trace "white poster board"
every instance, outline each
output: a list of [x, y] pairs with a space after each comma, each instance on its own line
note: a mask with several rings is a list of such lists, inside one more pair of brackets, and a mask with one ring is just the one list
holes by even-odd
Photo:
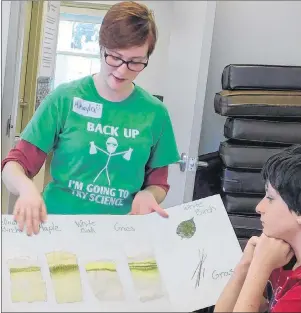
[[7, 312], [19, 311], [26, 312], [135, 312], [188, 312], [214, 305], [238, 262], [242, 252], [222, 202], [218, 195], [167, 209], [170, 218], [164, 219], [155, 213], [144, 216], [114, 216], [110, 215], [76, 216], [49, 216], [47, 223], [41, 226], [41, 234], [29, 238], [25, 233], [20, 233], [11, 216], [2, 216], [2, 283], [3, 289], [2, 300], [3, 310]]

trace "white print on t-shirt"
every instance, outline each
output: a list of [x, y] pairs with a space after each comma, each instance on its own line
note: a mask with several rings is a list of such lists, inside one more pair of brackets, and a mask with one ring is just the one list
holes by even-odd
[[106, 165], [101, 170], [97, 175], [94, 180], [94, 184], [98, 178], [102, 173], [104, 171], [106, 171], [106, 174], [108, 181], [109, 186], [111, 184], [108, 170], [108, 167], [111, 157], [119, 155], [123, 155], [123, 158], [128, 161], [131, 159], [131, 155], [134, 149], [130, 148], [126, 151], [115, 153], [116, 150], [118, 146], [118, 143], [116, 139], [112, 137], [109, 137], [106, 142], [106, 147], [107, 151], [104, 150], [95, 145], [94, 141], [90, 141], [90, 148], [89, 153], [92, 154], [96, 154], [98, 150], [106, 154], [108, 157]]
[[80, 98], [74, 97], [73, 100], [73, 111], [83, 116], [95, 118], [101, 118], [102, 116], [103, 105], [99, 103], [92, 102], [84, 100]]
[[124, 204], [124, 200], [128, 198], [130, 194], [128, 190], [112, 188], [105, 186], [96, 185], [92, 184], [84, 185], [84, 183], [79, 181], [69, 180], [68, 187], [72, 190], [72, 194], [77, 197], [82, 199], [101, 204], [109, 206], [113, 206], [122, 207]]
[[[88, 122], [87, 125], [87, 131], [90, 132], [94, 132], [99, 133], [103, 135], [108, 135], [114, 137], [118, 137], [119, 135], [119, 127], [117, 127], [109, 125], [96, 124], [91, 122]], [[125, 138], [131, 138], [135, 139], [140, 133], [137, 129], [132, 129], [124, 128], [123, 130], [123, 134]]]

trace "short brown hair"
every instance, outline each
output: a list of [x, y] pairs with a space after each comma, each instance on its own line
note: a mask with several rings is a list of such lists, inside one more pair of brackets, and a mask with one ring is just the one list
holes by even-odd
[[100, 29], [99, 36], [99, 40], [100, 48], [117, 49], [125, 49], [137, 46], [141, 46], [148, 41], [149, 45], [148, 52], [148, 56], [150, 56], [154, 50], [157, 39], [157, 29], [153, 14], [144, 4], [139, 4], [132, 1], [125, 1], [114, 5], [111, 7], [105, 16]]

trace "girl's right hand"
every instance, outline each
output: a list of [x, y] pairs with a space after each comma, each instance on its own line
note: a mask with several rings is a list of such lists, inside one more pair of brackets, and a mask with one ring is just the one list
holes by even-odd
[[20, 231], [24, 231], [24, 225], [26, 224], [27, 235], [31, 236], [34, 232], [34, 234], [39, 234], [40, 224], [41, 222], [45, 222], [47, 218], [47, 212], [45, 204], [43, 199], [40, 193], [37, 189], [33, 182], [28, 185], [25, 189], [21, 191], [15, 205], [14, 212], [13, 212], [15, 220], [18, 224]]

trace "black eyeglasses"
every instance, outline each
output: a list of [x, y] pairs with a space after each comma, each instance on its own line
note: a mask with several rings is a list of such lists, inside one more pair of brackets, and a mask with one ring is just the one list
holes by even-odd
[[144, 63], [145, 62], [126, 61], [118, 57], [111, 55], [106, 52], [104, 52], [104, 55], [106, 63], [110, 66], [115, 67], [119, 67], [123, 64], [126, 64], [129, 70], [136, 72], [140, 72], [141, 71], [148, 65], [148, 61]]

